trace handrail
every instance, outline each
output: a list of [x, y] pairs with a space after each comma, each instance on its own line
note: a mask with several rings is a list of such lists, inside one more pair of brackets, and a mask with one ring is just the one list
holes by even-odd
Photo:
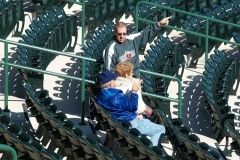
[[[73, 76], [70, 76], [54, 72], [36, 69], [31, 67], [28, 67], [11, 63], [8, 62], [8, 44], [13, 44], [19, 46], [23, 46], [25, 47], [43, 51], [47, 52], [54, 54], [56, 54], [71, 57], [82, 59], [84, 61], [86, 60], [95, 62], [97, 60], [90, 58], [76, 55], [72, 55], [74, 54], [70, 52], [66, 52], [64, 53], [59, 51], [53, 50], [48, 49], [31, 45], [15, 42], [13, 41], [0, 39], [0, 42], [3, 42], [4, 44], [4, 61], [0, 61], [0, 64], [3, 64], [4, 66], [4, 109], [5, 111], [9, 111], [8, 106], [8, 86], [9, 88], [8, 81], [8, 73], [9, 71], [8, 66], [29, 70], [41, 73], [52, 75], [60, 77], [68, 78], [82, 81], [82, 84], [84, 84], [84, 86], [82, 86], [81, 94], [86, 94], [82, 92], [86, 91], [85, 90], [85, 81], [89, 83], [94, 83], [94, 82], [89, 80], [85, 80], [85, 65], [83, 62], [82, 67], [82, 78], [78, 78]], [[81, 96], [81, 105], [83, 104], [85, 100], [85, 96]], [[82, 113], [82, 117], [84, 117], [84, 112], [80, 112]], [[82, 105], [81, 109], [84, 110], [84, 108]], [[84, 119], [81, 120], [84, 121]]]
[[7, 152], [12, 156], [12, 160], [18, 160], [17, 151], [16, 153], [15, 149], [8, 145], [4, 144], [0, 144], [0, 151], [4, 151]]
[[[0, 42], [3, 42], [5, 50], [4, 51], [4, 60], [0, 62], [0, 64], [4, 64], [4, 110], [8, 112], [8, 86], [9, 88], [8, 81], [8, 73], [9, 69], [8, 68], [9, 66], [27, 70], [41, 73], [60, 77], [61, 78], [66, 78], [81, 81], [81, 105], [84, 105], [85, 97], [85, 85], [86, 81], [88, 83], [95, 84], [95, 82], [91, 80], [85, 79], [85, 60], [89, 61], [96, 62], [96, 59], [75, 55], [70, 52], [62, 52], [54, 50], [52, 50], [36, 46], [21, 43], [8, 40], [6, 40], [0, 39]], [[23, 46], [29, 48], [45, 51], [44, 53], [48, 52], [48, 53], [61, 55], [81, 59], [83, 60], [82, 67], [82, 78], [80, 78], [63, 74], [50, 71], [43, 70], [25, 66], [20, 65], [11, 63], [8, 62], [8, 44], [11, 44], [19, 46]], [[153, 74], [159, 76], [164, 76], [164, 75], [157, 73], [141, 70], [141, 72], [145, 72], [151, 74]], [[176, 80], [180, 85], [179, 86], [181, 87], [181, 83], [179, 79], [170, 76], [166, 76], [167, 78], [170, 77]], [[84, 123], [84, 110], [82, 110], [82, 118], [81, 123]], [[143, 93], [150, 96], [161, 97], [155, 94], [153, 94]], [[182, 95], [182, 89], [179, 88], [179, 95]], [[182, 102], [180, 98], [179, 97], [180, 104], [179, 102], [179, 106], [182, 106]], [[170, 100], [176, 101], [177, 100], [171, 99], [167, 99]], [[179, 112], [179, 116], [181, 117], [181, 112]], [[83, 106], [80, 108], [84, 108]]]
[[[235, 45], [240, 46], [240, 43], [233, 42], [219, 38], [212, 36], [209, 35], [209, 21], [217, 22], [220, 23], [224, 24], [229, 25], [240, 28], [240, 25], [239, 25], [221, 20], [212, 18], [210, 17], [199, 15], [174, 8], [169, 7], [150, 2], [144, 1], [140, 1], [137, 3], [136, 10], [136, 23], [135, 21], [136, 27], [136, 31], [138, 31], [139, 24], [139, 20], [145, 22], [153, 24], [157, 23], [154, 21], [145, 19], [140, 17], [139, 14], [139, 5], [142, 4], [148, 4], [160, 8], [173, 11], [180, 13], [189, 15], [204, 19], [206, 20], [205, 29], [205, 34], [200, 33], [192, 31], [190, 31], [180, 28], [169, 25], [165, 26], [167, 28], [174, 29], [178, 31], [182, 31], [191, 34], [201, 37], [205, 38], [205, 64], [208, 58], [208, 45], [209, 39], [212, 40], [220, 41], [226, 43]], [[178, 110], [181, 110], [181, 111], [178, 111], [181, 117], [182, 110], [182, 95], [179, 94], [178, 96], [181, 96], [181, 98], [179, 98], [179, 102], [178, 100], [180, 106], [177, 107], [179, 107]], [[174, 101], [174, 99], [161, 97], [159, 95], [159, 98], [166, 99]], [[181, 84], [178, 80], [178, 87], [182, 92], [182, 89], [180, 89], [180, 84]], [[168, 78], [163, 76], [160, 74], [158, 74], [165, 78]], [[169, 78], [171, 79], [170, 77], [167, 77]]]
[[138, 31], [138, 21], [140, 20], [149, 23], [154, 24], [157, 22], [141, 18], [139, 15], [139, 5], [143, 3], [152, 5], [157, 7], [160, 8], [169, 10], [184, 14], [190, 15], [196, 17], [201, 18], [206, 20], [206, 23], [205, 34], [200, 33], [187, 30], [169, 25], [165, 26], [166, 28], [175, 29], [175, 30], [184, 32], [201, 37], [205, 38], [205, 64], [208, 58], [208, 40], [214, 40], [219, 41], [230, 44], [240, 46], [240, 43], [233, 42], [212, 36], [209, 35], [209, 21], [217, 22], [220, 23], [240, 28], [240, 25], [229, 22], [228, 22], [210, 17], [205, 16], [185, 11], [179, 9], [173, 8], [167, 6], [161, 5], [155, 3], [142, 1], [140, 1], [137, 3], [136, 10], [136, 31]]
[[45, 52], [49, 52], [50, 53], [64, 56], [76, 58], [90, 60], [88, 61], [96, 62], [96, 60], [92, 58], [82, 56], [76, 55], [74, 55], [74, 52], [63, 52], [55, 50], [43, 48], [43, 47], [36, 46], [22, 43], [17, 42], [9, 40], [0, 39], [0, 42], [4, 42], [2, 43], [6, 44], [4, 43], [16, 45], [19, 46], [21, 46], [33, 49], [40, 50]]
[[[64, 1], [75, 3], [81, 5], [82, 5], [82, 36], [81, 34], [82, 37], [81, 42], [81, 46], [85, 45], [84, 44], [85, 30], [85, 15], [86, 17], [85, 8], [85, 2], [88, 2], [85, 0], [81, 0], [77, 1], [73, 0], [66, 0]], [[81, 1], [83, 2], [80, 2]]]
[[153, 75], [159, 76], [167, 79], [171, 79], [175, 81], [177, 81], [178, 85], [178, 98], [176, 99], [177, 98], [173, 98], [162, 96], [160, 96], [155, 94], [151, 94], [144, 92], [143, 93], [144, 95], [148, 95], [149, 96], [158, 98], [171, 101], [176, 102], [178, 102], [178, 117], [181, 118], [182, 118], [182, 104], [183, 106], [182, 99], [182, 83], [180, 79], [176, 77], [171, 76], [162, 74], [149, 71], [144, 70], [140, 70], [141, 72], [146, 73]]

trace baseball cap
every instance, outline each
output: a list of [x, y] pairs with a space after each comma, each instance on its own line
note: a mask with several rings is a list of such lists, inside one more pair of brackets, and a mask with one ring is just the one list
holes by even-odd
[[107, 70], [99, 74], [99, 80], [100, 84], [104, 84], [111, 81], [112, 80], [116, 80], [117, 76], [117, 74], [116, 73], [112, 71]]

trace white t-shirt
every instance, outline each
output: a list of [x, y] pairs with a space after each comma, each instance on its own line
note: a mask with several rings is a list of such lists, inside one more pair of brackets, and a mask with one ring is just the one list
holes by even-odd
[[[116, 81], [119, 83], [119, 86], [115, 88], [122, 90], [124, 94], [127, 94], [131, 92], [129, 91], [132, 91], [133, 82], [137, 79], [133, 78], [132, 80], [127, 78], [121, 77], [117, 77]], [[143, 113], [146, 108], [146, 105], [142, 98], [142, 94], [141, 90], [139, 90], [137, 91], [138, 97], [138, 105], [136, 113], [139, 114]]]

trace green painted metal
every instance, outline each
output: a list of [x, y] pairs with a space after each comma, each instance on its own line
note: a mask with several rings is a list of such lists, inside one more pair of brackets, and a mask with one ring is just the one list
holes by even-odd
[[[5, 75], [9, 74], [6, 74], [9, 66], [21, 69], [37, 72], [44, 74], [52, 75], [57, 77], [71, 79], [81, 81], [81, 104], [83, 105], [85, 101], [85, 83], [95, 84], [95, 82], [94, 81], [85, 79], [85, 60], [96, 62], [96, 60], [91, 58], [75, 55], [73, 54], [75, 53], [67, 52], [62, 52], [48, 49], [40, 47], [24, 44], [12, 41], [0, 39], [0, 42], [3, 42], [5, 47], [6, 48], [8, 48], [8, 43], [9, 44], [17, 45], [22, 46], [29, 48], [45, 51], [44, 53], [48, 52], [54, 54], [60, 55], [77, 58], [83, 60], [82, 67], [82, 78], [67, 75], [50, 71], [47, 71], [33, 68], [11, 63], [8, 62], [8, 59], [4, 58], [4, 61], [0, 61], [0, 64], [2, 64], [7, 67]], [[180, 85], [179, 86], [179, 95], [182, 95], [181, 82], [178, 78], [165, 75], [157, 73], [141, 70], [141, 72], [146, 73], [153, 74], [159, 76], [164, 76], [164, 77], [176, 80]], [[8, 90], [8, 76], [5, 76], [5, 82], [7, 85], [5, 85], [6, 89], [5, 90], [5, 99], [6, 105], [8, 102], [8, 93], [7, 95]], [[179, 103], [179, 106], [182, 106], [182, 101], [177, 101], [176, 99], [166, 98], [166, 100], [170, 100]], [[155, 94], [145, 93], [144, 92], [145, 95], [154, 96], [160, 98], [162, 97]], [[84, 120], [84, 108], [82, 111], [82, 117], [81, 121], [83, 124]], [[5, 57], [8, 57], [8, 49], [6, 49], [4, 53]], [[179, 116], [181, 116], [181, 112], [179, 112]]]
[[[84, 124], [84, 120], [85, 104], [85, 59], [82, 59], [82, 72], [81, 70], [82, 74], [81, 89], [81, 123], [82, 125]], [[84, 45], [85, 29], [85, 16], [86, 18], [85, 11], [85, 1], [83, 0], [82, 9], [82, 44], [81, 42], [82, 46]]]
[[8, 44], [10, 44], [22, 46], [29, 48], [31, 48], [43, 51], [48, 52], [53, 54], [62, 55], [70, 57], [74, 57], [80, 59], [96, 62], [96, 60], [94, 59], [81, 56], [74, 55], [74, 53], [68, 52], [62, 52], [39, 47], [34, 46], [20, 43], [7, 40], [0, 39], [0, 42], [3, 42], [4, 44], [5, 51], [4, 52], [4, 61], [0, 61], [0, 64], [3, 64], [4, 66], [4, 75], [5, 87], [4, 94], [5, 110], [9, 108], [7, 108], [8, 104], [8, 68], [9, 66], [18, 68], [37, 72], [50, 75], [57, 76], [61, 78], [66, 78], [75, 80], [82, 81], [84, 85], [82, 85], [81, 91], [81, 95], [84, 95], [84, 96], [81, 96], [81, 102], [85, 102], [85, 82], [93, 84], [96, 82], [89, 80], [87, 80], [85, 79], [85, 64], [82, 65], [84, 75], [83, 76], [84, 78], [80, 78], [76, 77], [49, 71], [42, 70], [15, 64], [11, 63], [8, 62]]
[[[6, 46], [6, 44], [10, 44], [14, 45], [21, 46], [28, 48], [30, 48], [43, 51], [46, 52], [52, 53], [53, 54], [60, 55], [64, 56], [77, 58], [80, 59], [84, 59], [89, 61], [96, 62], [96, 59], [85, 57], [77, 55], [74, 54], [76, 53], [70, 52], [64, 52], [53, 50], [40, 47], [32, 45], [24, 44], [25, 43], [20, 43], [8, 40], [0, 39], [0, 42], [4, 43]], [[8, 54], [7, 52], [6, 55]]]
[[178, 102], [178, 117], [181, 118], [182, 118], [182, 104], [183, 106], [182, 99], [182, 82], [179, 78], [167, 75], [162, 74], [149, 71], [144, 70], [140, 70], [140, 72], [146, 73], [149, 74], [154, 75], [168, 79], [173, 79], [171, 80], [177, 81], [178, 85], [178, 96], [177, 100], [176, 98], [171, 98], [163, 96], [160, 96], [155, 94], [151, 94], [143, 92], [143, 94], [149, 96], [158, 98], [166, 100], [169, 100], [174, 102]]
[[[157, 5], [159, 4], [144, 1], [140, 1], [137, 3], [136, 10], [136, 23], [135, 21], [136, 28], [136, 32], [138, 31], [139, 23], [138, 25], [139, 20], [142, 21], [152, 24], [153, 24], [157, 23], [154, 21], [148, 20], [140, 17], [138, 12], [139, 10], [139, 5], [144, 4], [155, 6], [158, 8], [164, 9], [177, 12], [179, 13], [188, 15], [204, 19], [206, 20], [205, 29], [205, 34], [203, 34], [196, 32], [190, 31], [176, 27], [168, 25], [163, 27], [178, 30], [176, 31], [180, 31], [195, 35], [201, 37], [205, 38], [205, 64], [208, 59], [208, 45], [209, 39], [218, 41], [226, 43], [235, 45], [240, 46], [240, 44], [212, 36], [209, 35], [209, 21], [211, 21], [224, 24], [229, 25], [240, 28], [240, 25], [228, 22], [221, 20], [216, 19], [209, 17], [196, 14], [189, 12], [188, 12], [174, 8], [169, 7], [162, 5]], [[181, 92], [179, 92], [178, 99], [178, 116], [181, 117], [182, 117], [182, 86], [181, 82], [178, 81], [178, 87]], [[158, 96], [159, 98], [169, 100], [175, 101], [175, 99], [167, 98], [169, 97]], [[167, 78], [166, 75], [163, 75], [160, 74], [158, 75], [164, 78]], [[169, 77], [168, 77], [168, 78], [172, 79]]]
[[[142, 21], [152, 24], [154, 24], [157, 22], [149, 20], [139, 17], [138, 10], [140, 4], [143, 3], [144, 3], [156, 6], [156, 7], [165, 9], [173, 11], [184, 14], [200, 18], [210, 21], [215, 22], [232, 26], [236, 27], [240, 29], [240, 25], [217, 19], [216, 19], [209, 17], [196, 14], [189, 12], [188, 12], [174, 8], [168, 7], [163, 5], [159, 5], [154, 3], [142, 1], [141, 0], [138, 4], [137, 2], [136, 13], [136, 20], [135, 25], [136, 23], [136, 29], [134, 30], [138, 31], [138, 22], [139, 20]], [[207, 37], [208, 39], [222, 42], [235, 45], [238, 46], [240, 46], [240, 43], [237, 43], [233, 42], [223, 39], [208, 35], [206, 35], [207, 32], [204, 34], [187, 30], [172, 26], [168, 25], [167, 26], [163, 26], [170, 29], [175, 29], [175, 30], [184, 32], [195, 35], [201, 37], [205, 38]], [[209, 53], [204, 53], [207, 54]], [[209, 25], [209, 22], [208, 23]]]
[[[205, 40], [205, 65], [208, 59], [208, 47], [209, 49], [208, 45], [208, 41], [209, 43], [208, 38], [206, 35]], [[205, 34], [208, 35], [209, 33], [209, 21], [207, 18], [206, 23], [205, 29], [206, 28], [205, 30]]]
[[[8, 68], [9, 66], [18, 68], [37, 72], [50, 75], [57, 76], [62, 78], [66, 78], [75, 80], [82, 81], [81, 96], [81, 102], [82, 104], [85, 100], [85, 82], [93, 84], [95, 83], [94, 81], [85, 79], [85, 60], [96, 62], [96, 60], [94, 59], [81, 56], [74, 55], [74, 53], [66, 52], [61, 52], [44, 48], [34, 46], [15, 42], [7, 40], [0, 39], [0, 42], [4, 42], [4, 49], [5, 47], [4, 56], [5, 56], [4, 61], [0, 61], [0, 64], [4, 64], [4, 86], [4, 95], [5, 109], [8, 109]], [[22, 46], [39, 50], [47, 52], [54, 54], [60, 55], [77, 58], [83, 60], [82, 67], [82, 78], [67, 75], [53, 72], [49, 71], [41, 70], [33, 68], [15, 64], [11, 63], [8, 63], [8, 44], [10, 44]], [[147, 3], [151, 5], [157, 6], [157, 7], [166, 9], [197, 17], [206, 19], [207, 23], [206, 24], [206, 33], [204, 34], [194, 32], [171, 26], [165, 26], [168, 28], [177, 30], [185, 32], [206, 38], [206, 46], [208, 46], [208, 43], [207, 43], [209, 39], [223, 42], [240, 46], [240, 44], [239, 44], [222, 39], [211, 36], [208, 35], [208, 28], [209, 20], [225, 24], [231, 25], [236, 27], [240, 27], [240, 25], [238, 25], [231, 23], [211, 18], [204, 16], [198, 15], [188, 12], [168, 7], [161, 5], [156, 5], [158, 4], [148, 2], [140, 1], [141, 2], [137, 3], [137, 7], [136, 11], [138, 11], [139, 4], [143, 3]], [[159, 96], [155, 94], [147, 93], [143, 94], [147, 95], [167, 100], [172, 100], [170, 101], [178, 102], [179, 106], [179, 111], [177, 116], [182, 117], [182, 82], [178, 78], [174, 77], [153, 72], [141, 70], [141, 72], [149, 74], [152, 74], [177, 81], [178, 83], [178, 91], [179, 89], [178, 99], [171, 98], [167, 97]], [[137, 15], [136, 20], [136, 30], [138, 30], [138, 20], [144, 21], [148, 23], [156, 23], [156, 22], [144, 19], [139, 17], [137, 12], [136, 15]], [[84, 12], [85, 11], [85, 7], [84, 6], [86, 1], [83, 0], [82, 3], [79, 1], [68, 0], [66, 1], [73, 2], [79, 4], [81, 3], [83, 6], [83, 10]], [[84, 41], [84, 39], [85, 29], [83, 28], [82, 41], [82, 45]], [[85, 19], [83, 18], [83, 26], [85, 26]], [[83, 12], [83, 16], [86, 14]]]
[[[27, 70], [36, 72], [49, 75], [56, 76], [60, 78], [70, 79], [80, 81], [84, 81], [82, 80], [84, 79], [73, 76], [71, 76], [63, 74], [50, 71], [49, 71], [38, 69], [33, 68], [24, 66], [11, 63], [7, 63], [5, 64], [11, 67], [15, 67], [15, 68]], [[91, 84], [95, 84], [95, 82], [94, 81], [85, 79], [86, 82]], [[4, 61], [0, 61], [0, 64], [4, 64], [5, 66]]]
[[8, 106], [8, 93], [9, 95], [8, 87], [9, 83], [8, 85], [8, 78], [9, 74], [8, 76], [9, 68], [7, 64], [8, 62], [8, 44], [5, 44], [4, 47], [4, 64], [3, 62], [4, 66], [4, 111], [8, 112], [9, 111]]
[[0, 151], [2, 151], [10, 153], [11, 157], [12, 155], [12, 160], [18, 160], [17, 153], [15, 150], [15, 149], [8, 145], [4, 144], [0, 144]]
[[86, 60], [82, 59], [82, 74], [81, 89], [81, 123], [83, 126], [84, 122], [84, 118], [85, 106], [85, 61]]

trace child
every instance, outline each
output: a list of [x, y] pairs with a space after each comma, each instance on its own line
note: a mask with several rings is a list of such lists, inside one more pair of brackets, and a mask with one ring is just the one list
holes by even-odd
[[[116, 71], [118, 75], [117, 79], [116, 79], [119, 84], [119, 85], [117, 88], [122, 90], [125, 93], [127, 93], [132, 90], [132, 85], [135, 80], [139, 80], [135, 78], [133, 78], [133, 69], [134, 67], [132, 63], [127, 61], [123, 62], [121, 62], [116, 65]], [[142, 98], [142, 94], [140, 89], [137, 93], [138, 95], [138, 108], [136, 112], [138, 114], [143, 114], [147, 116], [151, 116], [152, 112], [152, 109], [148, 107], [145, 103]]]

